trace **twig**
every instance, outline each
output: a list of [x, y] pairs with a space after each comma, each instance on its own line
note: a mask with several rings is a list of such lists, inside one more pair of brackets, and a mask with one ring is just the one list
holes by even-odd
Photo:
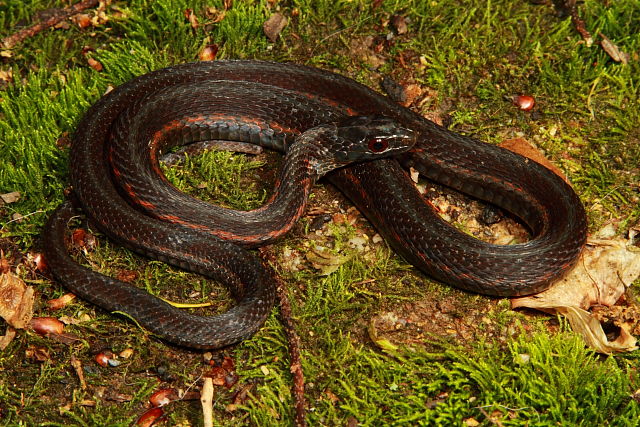
[[214, 391], [212, 377], [205, 377], [201, 392], [200, 399], [202, 407], [203, 415], [203, 425], [206, 427], [213, 427], [213, 395]]
[[[304, 427], [307, 425], [305, 416], [307, 403], [304, 395], [305, 389], [304, 374], [302, 370], [300, 352], [300, 339], [295, 330], [290, 303], [286, 293], [286, 287], [280, 277], [272, 270], [272, 275], [277, 284], [277, 291], [280, 304], [281, 319], [289, 344], [289, 349], [291, 361], [290, 370], [293, 377], [292, 393], [294, 398], [295, 412], [294, 424], [298, 427]], [[270, 264], [275, 265], [275, 258], [267, 249], [261, 248], [260, 253], [263, 259]]]
[[22, 41], [46, 29], [54, 26], [64, 20], [89, 8], [95, 7], [99, 4], [99, 0], [84, 0], [61, 10], [49, 18], [45, 20], [23, 29], [11, 35], [4, 38], [1, 43], [3, 48], [10, 49]]
[[593, 43], [593, 37], [586, 28], [585, 21], [579, 16], [576, 4], [576, 0], [555, 0], [554, 2], [558, 10], [566, 16], [566, 14], [569, 14], [575, 29], [581, 36], [585, 42], [587, 46], [591, 46]]

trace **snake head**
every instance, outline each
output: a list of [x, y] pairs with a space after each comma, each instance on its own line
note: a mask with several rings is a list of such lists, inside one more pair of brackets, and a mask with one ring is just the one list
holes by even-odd
[[402, 153], [412, 148], [416, 141], [416, 133], [393, 120], [383, 116], [351, 116], [343, 119], [337, 123], [337, 142], [343, 145], [344, 149], [335, 150], [336, 160], [340, 162], [348, 163], [387, 157]]

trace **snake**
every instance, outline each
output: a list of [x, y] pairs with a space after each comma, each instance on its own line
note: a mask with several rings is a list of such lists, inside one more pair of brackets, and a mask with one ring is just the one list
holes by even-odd
[[[273, 270], [248, 250], [272, 242], [286, 234], [303, 213], [310, 186], [323, 174], [362, 212], [395, 252], [432, 279], [467, 291], [497, 297], [530, 295], [542, 291], [566, 274], [577, 261], [586, 242], [587, 220], [582, 202], [571, 186], [544, 166], [508, 150], [446, 129], [346, 76], [306, 65], [252, 60], [217, 60], [175, 65], [139, 76], [106, 94], [91, 106], [79, 123], [70, 148], [70, 178], [74, 203], [66, 201], [51, 215], [43, 231], [43, 252], [53, 277], [82, 298], [106, 310], [125, 313], [149, 331], [174, 344], [196, 348], [220, 348], [246, 339], [260, 329], [275, 303], [276, 287]], [[178, 191], [164, 176], [158, 163], [163, 153], [178, 145], [190, 144], [213, 139], [246, 142], [285, 153], [284, 164], [274, 192], [263, 207], [249, 211], [238, 211], [208, 204]], [[180, 310], [142, 289], [81, 266], [70, 256], [66, 241], [69, 221], [80, 211], [112, 240], [143, 255], [210, 277], [226, 285], [237, 302], [228, 312], [202, 317]], [[446, 222], [418, 190], [406, 171], [411, 167], [427, 179], [503, 209], [520, 220], [530, 232], [531, 238], [523, 243], [500, 245], [485, 242], [465, 233]], [[359, 158], [338, 150], [339, 166], [310, 166], [308, 157], [299, 162], [289, 161], [296, 146], [312, 145], [326, 134], [363, 142], [371, 157]], [[396, 150], [386, 153], [389, 142], [398, 143]], [[375, 150], [385, 152], [378, 159]]]

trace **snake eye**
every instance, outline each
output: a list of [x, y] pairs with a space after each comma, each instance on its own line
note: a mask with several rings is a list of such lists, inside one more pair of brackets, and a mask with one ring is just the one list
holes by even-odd
[[380, 138], [373, 138], [368, 142], [368, 146], [369, 150], [375, 153], [379, 153], [385, 151], [388, 147], [388, 141], [384, 139]]

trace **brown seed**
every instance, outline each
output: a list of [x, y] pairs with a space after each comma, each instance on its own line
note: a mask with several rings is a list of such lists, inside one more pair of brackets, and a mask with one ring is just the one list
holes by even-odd
[[535, 97], [528, 95], [514, 95], [512, 99], [513, 104], [523, 111], [529, 111], [534, 108], [535, 104]]
[[151, 408], [141, 415], [136, 422], [136, 425], [142, 427], [149, 427], [154, 425], [159, 420], [164, 417], [164, 411], [160, 408]]
[[114, 367], [120, 365], [121, 362], [117, 360], [115, 355], [111, 351], [107, 350], [99, 353], [94, 357], [95, 362], [104, 367]]
[[57, 319], [53, 317], [40, 317], [31, 319], [30, 325], [35, 332], [39, 334], [44, 336], [50, 334], [55, 334], [59, 335], [63, 333], [64, 328], [64, 324]]
[[156, 391], [158, 392], [153, 393], [149, 399], [150, 403], [155, 407], [160, 407], [168, 404], [172, 401], [177, 399], [177, 394], [174, 388], [166, 388]]

